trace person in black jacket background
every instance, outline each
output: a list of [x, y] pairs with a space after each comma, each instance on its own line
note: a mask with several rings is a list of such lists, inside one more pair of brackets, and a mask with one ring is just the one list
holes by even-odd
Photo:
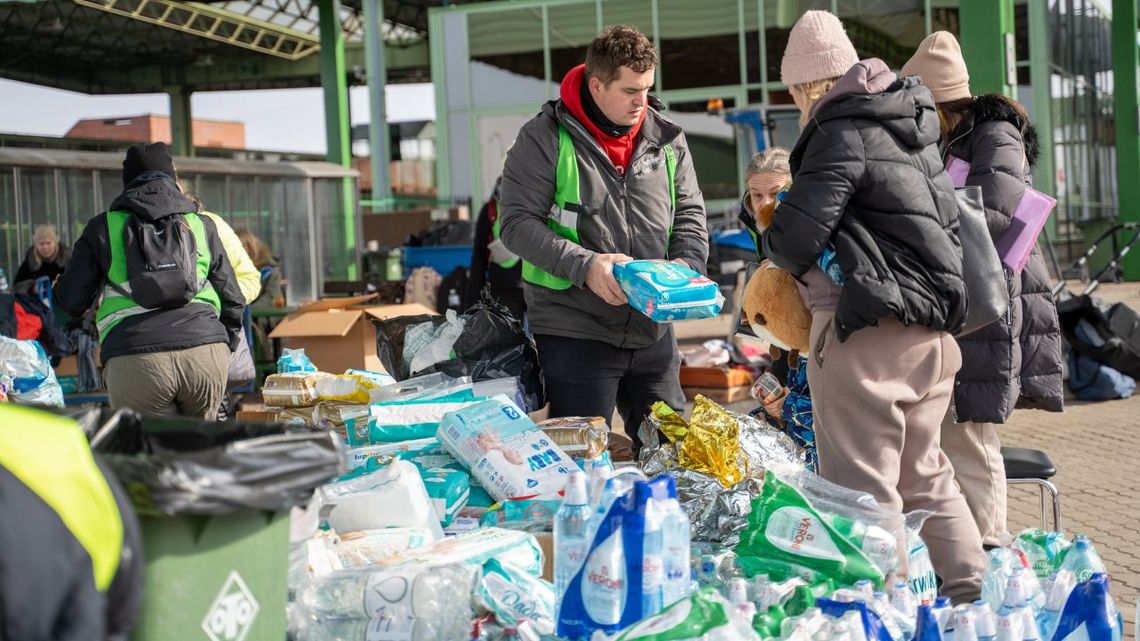
[[[1039, 250], [1035, 249], [1020, 275], [1004, 270], [1010, 295], [1009, 311], [1004, 318], [959, 339], [963, 364], [955, 379], [954, 400], [942, 426], [942, 446], [952, 462], [956, 476], [986, 545], [1000, 545], [1006, 535], [1006, 478], [997, 425], [1008, 420], [1016, 406], [1063, 411], [1062, 337], [1049, 276]], [[929, 34], [902, 70], [902, 75], [919, 75], [935, 99], [940, 117], [944, 159], [951, 155], [970, 164], [964, 185], [981, 187], [990, 236], [996, 241], [1009, 227], [1014, 213], [1031, 182], [1031, 171], [1037, 157], [1037, 135], [1023, 106], [1001, 94], [971, 95], [968, 71], [956, 38], [945, 30]]]
[[19, 266], [12, 287], [13, 292], [33, 292], [37, 280], [42, 277], [49, 278], [49, 285], [54, 283], [58, 276], [63, 273], [71, 257], [71, 250], [62, 243], [54, 227], [50, 225], [37, 225], [34, 230], [33, 245], [28, 249], [23, 263]]
[[[808, 365], [820, 475], [835, 483], [871, 494], [882, 506], [899, 513], [923, 508], [933, 513], [921, 532], [945, 595], [958, 604], [978, 598], [986, 562], [981, 539], [939, 440], [941, 422], [947, 410], [962, 357], [951, 332], [963, 326], [967, 304], [955, 196], [936, 145], [940, 134], [933, 98], [917, 78], [898, 79], [880, 59], [860, 61], [839, 20], [827, 11], [808, 11], [793, 26], [782, 62], [782, 78], [800, 109], [803, 130], [790, 158], [793, 181], [761, 243], [765, 256], [800, 279], [804, 300], [813, 314]], [[842, 272], [837, 284], [817, 264], [833, 252]]]
[[[95, 307], [106, 384], [112, 408], [128, 407], [144, 414], [159, 415], [181, 414], [214, 420], [222, 401], [231, 353], [243, 338], [242, 317], [245, 300], [212, 219], [198, 215], [198, 205], [181, 192], [169, 150], [164, 143], [134, 145], [128, 149], [123, 165], [124, 190], [112, 203], [109, 211], [89, 220], [75, 248], [71, 264], [55, 284], [55, 307], [75, 320]], [[127, 243], [128, 227], [120, 238], [111, 238], [110, 223], [113, 212], [121, 212], [153, 225], [182, 214], [182, 224], [189, 225], [196, 217], [206, 243], [196, 241], [199, 263], [193, 266], [200, 290], [192, 302], [176, 307], [146, 308], [134, 301], [120, 283], [111, 288], [113, 247], [116, 243], [128, 263], [141, 257], [139, 247]], [[133, 303], [127, 310], [113, 311], [107, 300], [115, 297]]]
[[502, 177], [495, 182], [491, 196], [479, 212], [475, 227], [470, 273], [463, 302], [464, 310], [477, 303], [485, 285], [489, 287], [492, 296], [510, 310], [512, 315], [522, 323], [526, 305], [523, 293], [522, 267], [521, 260], [504, 246], [500, 238], [499, 206]]

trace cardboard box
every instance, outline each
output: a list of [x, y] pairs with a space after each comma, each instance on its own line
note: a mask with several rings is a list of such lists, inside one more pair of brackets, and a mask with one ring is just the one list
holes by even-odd
[[78, 376], [78, 357], [73, 355], [62, 358], [59, 363], [54, 369], [55, 373], [57, 377], [74, 376]]
[[266, 410], [240, 410], [236, 412], [235, 419], [239, 421], [274, 422], [279, 422], [279, 409], [273, 408], [274, 411]]
[[687, 400], [691, 401], [695, 399], [696, 395], [700, 394], [719, 404], [727, 404], [750, 399], [750, 385], [743, 385], [725, 388], [705, 387], [682, 387]]
[[753, 381], [750, 373], [740, 369], [723, 369], [719, 367], [689, 367], [681, 366], [680, 371], [680, 382], [683, 387], [726, 388], [751, 385]]
[[553, 536], [552, 532], [544, 532], [535, 534], [543, 555], [543, 565], [542, 578], [547, 581], [553, 582], [553, 569], [554, 559]]
[[380, 372], [384, 371], [376, 351], [376, 332], [371, 320], [410, 315], [437, 315], [435, 311], [420, 304], [365, 306], [367, 302], [376, 297], [372, 294], [358, 297], [322, 299], [298, 309], [280, 322], [270, 334], [271, 338], [282, 340], [284, 348], [303, 348], [308, 356], [319, 370], [331, 373], [341, 373], [348, 369], [362, 369]]

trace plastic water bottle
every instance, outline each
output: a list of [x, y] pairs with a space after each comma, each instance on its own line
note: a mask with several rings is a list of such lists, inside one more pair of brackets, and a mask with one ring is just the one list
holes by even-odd
[[465, 628], [442, 628], [430, 620], [412, 617], [380, 617], [370, 620], [334, 619], [309, 619], [296, 630], [295, 639], [299, 641], [371, 641], [375, 640], [430, 641], [443, 638], [460, 638], [466, 632]]
[[585, 474], [574, 470], [570, 475], [565, 491], [564, 499], [555, 516], [553, 529], [555, 593], [558, 600], [561, 600], [571, 580], [580, 568], [589, 548], [589, 540], [588, 535], [591, 511], [587, 495]]
[[996, 631], [997, 629], [996, 641], [1022, 641], [1021, 632], [1021, 616], [1013, 609], [1003, 607], [1000, 612], [996, 615]]
[[1106, 573], [1107, 571], [1101, 559], [1086, 536], [1078, 535], [1072, 546], [1067, 553], [1061, 568], [1072, 572], [1078, 584], [1085, 582], [1096, 573]]
[[1023, 603], [1015, 608], [1015, 615], [1019, 617], [1019, 623], [1021, 630], [1021, 637], [1022, 641], [1040, 641], [1041, 636], [1032, 609], [1028, 603]]
[[1043, 639], [1047, 640], [1051, 639], [1056, 629], [1058, 622], [1070, 595], [1077, 584], [1073, 573], [1067, 570], [1060, 570], [1051, 578], [1045, 605], [1038, 617], [1037, 621], [1039, 630]]
[[995, 641], [997, 634], [995, 614], [987, 602], [983, 600], [976, 600], [971, 607], [974, 615], [974, 627], [978, 641]]
[[954, 641], [979, 641], [975, 624], [976, 620], [976, 615], [974, 609], [968, 605], [959, 605], [954, 610]]
[[719, 590], [721, 588], [719, 576], [717, 570], [717, 564], [714, 556], [705, 554], [701, 557], [698, 569], [698, 583], [701, 588], [712, 587]]
[[938, 596], [933, 606], [933, 611], [939, 625], [939, 629], [944, 632], [950, 628], [954, 618], [954, 611], [950, 598], [943, 596]]
[[656, 614], [663, 608], [663, 590], [665, 581], [664, 536], [662, 528], [665, 508], [662, 500], [650, 499], [646, 502], [643, 539], [642, 570], [642, 616], [647, 617]]
[[925, 604], [918, 605], [916, 617], [916, 625], [914, 639], [917, 641], [942, 641], [942, 629], [935, 612], [934, 606]]
[[756, 613], [756, 606], [748, 597], [748, 581], [740, 577], [732, 578], [728, 583], [728, 599], [734, 608], [737, 620], [746, 625], [747, 629], [751, 629], [751, 624]]
[[667, 607], [688, 596], [691, 588], [690, 575], [691, 554], [690, 541], [691, 526], [688, 516], [677, 499], [675, 481], [670, 481], [668, 488], [671, 497], [666, 503], [666, 512], [663, 525], [665, 573], [663, 591], [663, 605]]
[[0, 292], [5, 292], [8, 290], [9, 286], [8, 280], [4, 271], [1, 267], [0, 269]]
[[917, 600], [914, 594], [906, 582], [898, 582], [893, 585], [890, 598], [890, 602], [893, 608], [906, 617], [912, 619], [916, 616]]
[[469, 621], [473, 615], [470, 605], [470, 595], [477, 567], [458, 564], [438, 567], [410, 566], [386, 567], [382, 566], [338, 571], [313, 580], [300, 593], [299, 603], [313, 616], [321, 619], [332, 618], [367, 620], [379, 617], [385, 617], [400, 620], [409, 618], [430, 620], [438, 624], [438, 629], [449, 629], [454, 620]]
[[862, 598], [860, 600], [870, 602], [874, 597], [874, 586], [873, 582], [867, 579], [861, 579], [855, 582], [854, 589]]

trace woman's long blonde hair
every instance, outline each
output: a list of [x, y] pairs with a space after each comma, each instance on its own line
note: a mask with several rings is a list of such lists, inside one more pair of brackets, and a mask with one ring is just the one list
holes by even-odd
[[835, 77], [807, 82], [789, 87], [790, 92], [794, 98], [799, 97], [806, 103], [807, 107], [801, 111], [800, 122], [801, 128], [806, 126], [810, 120], [810, 113], [815, 104], [834, 87], [839, 78]]

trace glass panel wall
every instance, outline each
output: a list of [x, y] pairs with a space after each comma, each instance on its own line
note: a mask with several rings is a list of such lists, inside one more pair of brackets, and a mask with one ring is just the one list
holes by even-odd
[[29, 241], [24, 239], [20, 233], [16, 204], [15, 189], [14, 167], [8, 166], [0, 166], [0, 267], [4, 272], [6, 279], [10, 285], [29, 245]]
[[662, 67], [662, 87], [669, 90], [732, 85], [741, 83], [741, 68], [739, 38], [740, 30], [737, 0], [703, 0], [697, 3], [690, 0], [658, 0], [660, 35], [659, 61]]
[[[186, 170], [179, 176], [189, 192], [201, 198], [206, 209], [218, 215], [235, 229], [249, 229], [271, 248], [285, 277], [288, 304], [317, 297], [323, 280], [345, 280], [358, 259], [356, 247], [347, 247], [344, 218], [345, 190], [342, 178], [307, 179], [299, 176], [197, 174]], [[56, 224], [63, 242], [73, 246], [90, 218], [106, 210], [122, 189], [119, 170], [0, 165], [0, 264], [10, 284], [30, 245], [35, 224]]]

